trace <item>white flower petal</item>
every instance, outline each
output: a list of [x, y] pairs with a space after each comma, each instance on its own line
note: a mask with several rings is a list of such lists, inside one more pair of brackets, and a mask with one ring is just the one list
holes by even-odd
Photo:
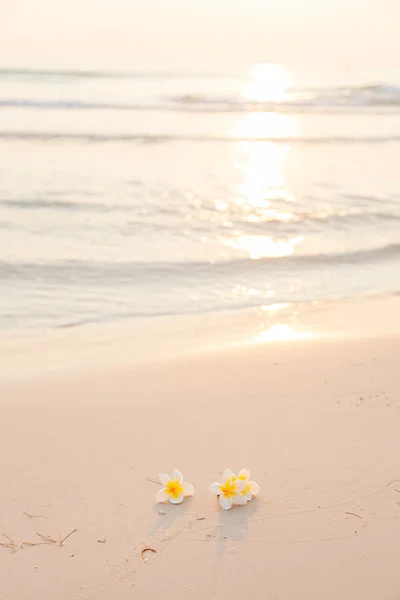
[[250, 490], [253, 495], [257, 495], [258, 494], [260, 490], [260, 486], [255, 482], [253, 481], [249, 481], [248, 484], [250, 486]]
[[221, 494], [221, 484], [217, 482], [214, 483], [209, 486], [209, 489], [212, 493], [219, 494], [217, 495]]
[[248, 483], [240, 479], [238, 479], [235, 481], [236, 491], [238, 492], [242, 492], [245, 488], [247, 484]]
[[184, 494], [182, 492], [177, 498], [172, 498], [174, 497], [170, 496], [169, 499], [172, 504], [178, 504], [182, 503], [182, 502], [184, 498]]
[[245, 498], [247, 503], [248, 502], [252, 500], [252, 495], [251, 491], [244, 494], [242, 492], [242, 494]]
[[194, 491], [194, 487], [191, 483], [185, 482], [183, 484], [183, 490], [184, 496], [190, 496], [194, 495], [195, 489]]
[[156, 502], [159, 503], [166, 501], [169, 497], [167, 493], [165, 488], [161, 488], [163, 489], [159, 490], [156, 496]]
[[233, 498], [233, 504], [238, 505], [242, 505], [246, 504], [247, 501], [244, 495], [240, 493], [241, 494], [236, 494]]
[[223, 474], [222, 479], [223, 484], [226, 484], [226, 482], [231, 480], [236, 477], [235, 476], [233, 472], [229, 469], [226, 469]]
[[167, 485], [167, 483], [171, 481], [171, 479], [168, 475], [164, 474], [159, 474], [159, 480], [163, 486]]
[[181, 472], [177, 469], [175, 468], [173, 471], [172, 475], [172, 479], [173, 481], [177, 480], [180, 483], [184, 482], [183, 481], [183, 476]]
[[242, 478], [246, 480], [248, 480], [251, 475], [251, 471], [249, 469], [245, 468], [244, 468], [239, 472], [238, 477], [238, 478]]
[[233, 502], [232, 497], [224, 495], [221, 495], [220, 498], [220, 503], [221, 507], [225, 510], [229, 510], [232, 506]]

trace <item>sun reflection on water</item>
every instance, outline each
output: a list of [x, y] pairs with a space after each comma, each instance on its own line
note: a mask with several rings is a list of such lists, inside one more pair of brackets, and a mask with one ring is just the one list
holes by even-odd
[[[294, 213], [289, 210], [287, 200], [293, 199], [286, 186], [285, 171], [288, 156], [290, 152], [290, 145], [268, 141], [240, 141], [236, 148], [239, 156], [234, 165], [238, 175], [234, 196], [229, 203], [218, 200], [215, 204], [217, 210], [223, 212], [232, 210], [239, 219], [229, 235], [222, 239], [223, 246], [245, 253], [252, 259], [259, 259], [265, 257], [277, 258], [292, 255], [303, 240], [302, 236], [287, 235], [283, 232], [269, 229], [268, 222], [289, 222], [296, 219]], [[255, 113], [247, 115], [241, 118], [233, 134], [245, 140], [270, 137], [272, 128], [275, 137], [292, 135], [296, 129], [284, 115]], [[265, 227], [265, 234], [258, 231], [253, 235], [251, 229], [253, 223]], [[284, 208], [278, 205], [284, 200]]]
[[273, 195], [278, 195], [285, 182], [283, 171], [284, 164], [290, 149], [288, 145], [280, 146], [270, 142], [252, 143], [241, 143], [241, 148], [244, 159], [237, 166], [240, 172], [241, 180], [236, 187], [236, 194], [239, 199], [242, 199], [242, 203], [255, 207], [268, 208]]
[[295, 136], [298, 132], [298, 121], [294, 118], [287, 115], [273, 112], [264, 113], [260, 112], [248, 113], [242, 116], [234, 128], [231, 132], [231, 137], [249, 141], [268, 141], [276, 139], [277, 141], [286, 139]]
[[274, 315], [281, 311], [283, 311], [287, 309], [291, 306], [289, 303], [274, 303], [276, 304], [265, 305], [261, 306], [261, 310], [268, 313], [270, 315]]
[[242, 94], [246, 99], [258, 102], [283, 102], [287, 97], [287, 91], [291, 83], [288, 71], [283, 65], [275, 63], [261, 63], [254, 66], [250, 73], [250, 79], [243, 89]]
[[308, 331], [299, 331], [295, 329], [290, 325], [280, 323], [282, 324], [276, 324], [267, 329], [260, 332], [259, 337], [259, 341], [289, 341], [309, 339], [313, 336], [312, 332]]
[[292, 255], [295, 250], [295, 246], [303, 241], [303, 237], [301, 236], [293, 237], [285, 240], [279, 239], [273, 239], [267, 236], [239, 236], [235, 238], [225, 240], [225, 245], [247, 253], [250, 259], [259, 259], [266, 257], [277, 258]]
[[288, 145], [280, 145], [269, 142], [242, 142], [238, 145], [239, 159], [234, 165], [239, 175], [239, 179], [236, 185], [234, 203], [242, 208], [246, 222], [261, 222], [280, 218], [276, 215], [283, 214], [282, 220], [291, 220], [291, 214], [286, 211], [278, 211], [271, 203], [285, 195], [284, 184], [285, 186], [284, 167], [290, 149]]

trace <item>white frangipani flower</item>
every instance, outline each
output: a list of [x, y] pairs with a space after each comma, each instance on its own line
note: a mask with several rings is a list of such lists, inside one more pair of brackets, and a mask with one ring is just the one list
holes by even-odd
[[251, 500], [253, 496], [258, 494], [260, 489], [259, 485], [253, 481], [248, 481], [251, 476], [251, 472], [248, 468], [244, 468], [238, 473], [237, 479], [245, 482], [245, 486], [241, 493], [245, 498], [247, 502]]
[[185, 496], [190, 496], [194, 494], [194, 488], [192, 484], [183, 481], [183, 474], [177, 469], [173, 469], [172, 478], [165, 474], [160, 474], [159, 479], [163, 487], [156, 495], [156, 502], [160, 503], [166, 501], [168, 501], [173, 504], [180, 504], [183, 500]]
[[241, 505], [246, 504], [246, 499], [242, 492], [246, 488], [246, 483], [244, 480], [236, 478], [232, 471], [230, 469], [226, 469], [223, 474], [222, 479], [222, 483], [213, 483], [210, 487], [210, 491], [218, 495], [220, 503], [223, 509], [228, 510], [232, 507], [233, 504]]

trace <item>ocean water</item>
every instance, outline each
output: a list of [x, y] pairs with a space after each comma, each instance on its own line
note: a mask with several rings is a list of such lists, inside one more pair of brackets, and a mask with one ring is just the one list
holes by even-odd
[[262, 65], [250, 73], [224, 74], [157, 72], [0, 70], [0, 330], [40, 329], [167, 316], [239, 311], [283, 303], [310, 303], [396, 294], [400, 289], [400, 74], [393, 73], [384, 80], [368, 73], [316, 74], [291, 81], [289, 72], [277, 65]]

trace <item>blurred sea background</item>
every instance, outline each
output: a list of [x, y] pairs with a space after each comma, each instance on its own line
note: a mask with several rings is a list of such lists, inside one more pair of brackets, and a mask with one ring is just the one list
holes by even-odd
[[325, 302], [392, 296], [400, 291], [400, 73], [392, 71], [291, 71], [282, 64], [261, 63], [248, 70], [216, 73], [203, 71], [1, 69], [0, 74], [0, 280], [0, 329], [12, 332], [170, 316], [269, 310], [300, 303], [311, 308]]

